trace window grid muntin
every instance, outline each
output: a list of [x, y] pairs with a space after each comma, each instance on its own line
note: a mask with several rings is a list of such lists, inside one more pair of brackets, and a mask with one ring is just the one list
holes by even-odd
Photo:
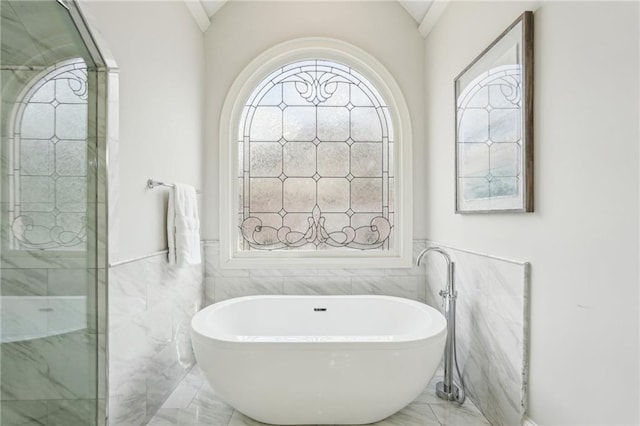
[[[394, 181], [392, 171], [393, 133], [389, 110], [379, 93], [365, 78], [351, 68], [333, 62], [318, 60], [298, 62], [284, 66], [274, 71], [255, 88], [244, 105], [238, 127], [238, 156], [239, 164], [238, 183], [240, 199], [239, 225], [242, 231], [243, 223], [254, 214], [261, 215], [273, 214], [273, 211], [256, 211], [251, 209], [251, 179], [274, 179], [274, 176], [263, 177], [251, 175], [251, 144], [281, 143], [281, 153], [282, 175], [284, 175], [284, 146], [289, 143], [299, 143], [308, 141], [286, 140], [284, 136], [285, 129], [284, 112], [285, 108], [300, 106], [313, 107], [315, 114], [314, 131], [315, 155], [315, 172], [314, 177], [318, 176], [318, 148], [320, 144], [347, 143], [349, 153], [349, 172], [347, 176], [349, 191], [349, 208], [345, 213], [348, 217], [350, 227], [354, 222], [353, 215], [358, 219], [367, 214], [370, 219], [381, 217], [388, 221], [389, 231], [388, 237], [376, 244], [352, 244], [350, 248], [388, 250], [393, 248], [392, 241], [394, 212], [391, 207]], [[279, 141], [251, 139], [251, 131], [254, 117], [260, 107], [273, 107], [273, 103], [265, 105], [260, 103], [275, 87], [279, 88], [281, 104], [280, 140]], [[318, 108], [347, 108], [349, 117], [348, 129], [349, 137], [343, 141], [327, 141], [318, 139]], [[379, 177], [359, 176], [352, 176], [353, 146], [357, 144], [381, 144], [382, 169]], [[354, 211], [352, 192], [355, 179], [379, 179], [380, 208], [376, 211]], [[375, 140], [366, 140], [353, 141], [353, 108], [370, 108], [375, 112], [380, 128], [380, 137]], [[312, 93], [311, 106], [304, 104], [287, 105], [284, 101], [285, 84], [294, 84], [307, 81], [313, 84], [312, 88], [320, 93]], [[322, 105], [340, 88], [340, 84], [347, 84], [349, 96], [346, 106], [332, 106]], [[280, 212], [285, 211], [285, 179], [309, 179], [308, 176], [286, 176], [281, 181]], [[353, 92], [356, 86], [371, 105], [354, 106], [351, 101], [355, 99]], [[252, 248], [265, 249], [249, 242], [243, 232], [240, 232], [241, 250], [247, 251]], [[331, 176], [321, 176], [316, 178], [314, 199], [316, 208], [318, 207], [318, 187], [320, 180], [334, 178]], [[322, 93], [322, 82], [336, 86], [326, 99], [326, 93]], [[307, 214], [315, 217], [315, 211], [294, 211], [286, 210], [286, 214]], [[377, 228], [374, 221], [369, 222], [370, 230], [383, 229], [384, 225]], [[267, 250], [292, 248], [285, 245], [280, 247], [266, 247]], [[281, 214], [282, 219], [278, 225], [282, 228], [285, 215]], [[323, 211], [323, 218], [334, 213]], [[315, 251], [321, 246], [316, 242]]]

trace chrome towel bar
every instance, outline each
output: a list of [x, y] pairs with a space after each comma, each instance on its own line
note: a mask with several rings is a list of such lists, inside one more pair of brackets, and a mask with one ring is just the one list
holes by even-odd
[[[153, 189], [159, 186], [170, 187], [175, 187], [175, 185], [171, 183], [167, 183], [160, 181], [155, 180], [151, 178], [147, 180], [147, 186], [149, 189]], [[199, 194], [202, 192], [200, 190], [196, 190], [196, 193]]]

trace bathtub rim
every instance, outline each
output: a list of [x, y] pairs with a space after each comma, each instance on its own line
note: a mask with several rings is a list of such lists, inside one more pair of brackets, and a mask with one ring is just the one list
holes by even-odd
[[[446, 319], [442, 313], [435, 308], [422, 302], [395, 296], [377, 295], [253, 295], [228, 299], [210, 305], [197, 312], [191, 320], [191, 332], [194, 338], [208, 339], [213, 342], [221, 349], [227, 348], [236, 350], [241, 346], [249, 350], [253, 348], [268, 349], [280, 349], [313, 350], [339, 348], [349, 348], [349, 350], [394, 349], [422, 346], [434, 340], [446, 339], [447, 329]], [[434, 322], [431, 332], [417, 335], [405, 335], [410, 337], [405, 339], [403, 335], [393, 335], [399, 338], [391, 340], [374, 340], [372, 335], [371, 341], [364, 338], [360, 340], [331, 340], [329, 336], [322, 336], [326, 340], [303, 339], [307, 336], [289, 336], [287, 340], [280, 336], [261, 336], [261, 340], [242, 340], [232, 338], [228, 335], [222, 336], [207, 332], [206, 318], [215, 312], [246, 301], [266, 299], [363, 299], [386, 300], [411, 306], [420, 310], [426, 315], [430, 315]], [[301, 340], [291, 339], [297, 337]], [[347, 336], [339, 336], [343, 338]]]

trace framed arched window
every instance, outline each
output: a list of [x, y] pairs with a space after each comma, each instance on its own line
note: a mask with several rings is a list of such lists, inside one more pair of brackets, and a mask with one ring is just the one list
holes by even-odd
[[403, 97], [390, 74], [373, 58], [351, 45], [327, 39], [303, 39], [277, 46], [244, 70], [230, 91], [221, 122], [221, 168], [222, 196], [233, 208], [223, 218], [221, 237], [222, 264], [243, 266], [284, 266], [273, 259], [285, 259], [288, 266], [397, 266], [410, 264], [410, 187], [410, 124]]

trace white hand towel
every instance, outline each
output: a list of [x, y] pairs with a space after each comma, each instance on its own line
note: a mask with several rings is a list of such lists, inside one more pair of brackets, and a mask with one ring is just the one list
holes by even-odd
[[174, 187], [170, 192], [168, 207], [167, 226], [169, 251], [168, 258], [170, 264], [183, 265], [185, 262], [192, 265], [201, 264], [198, 208], [196, 194], [196, 190], [192, 186], [176, 183]]

